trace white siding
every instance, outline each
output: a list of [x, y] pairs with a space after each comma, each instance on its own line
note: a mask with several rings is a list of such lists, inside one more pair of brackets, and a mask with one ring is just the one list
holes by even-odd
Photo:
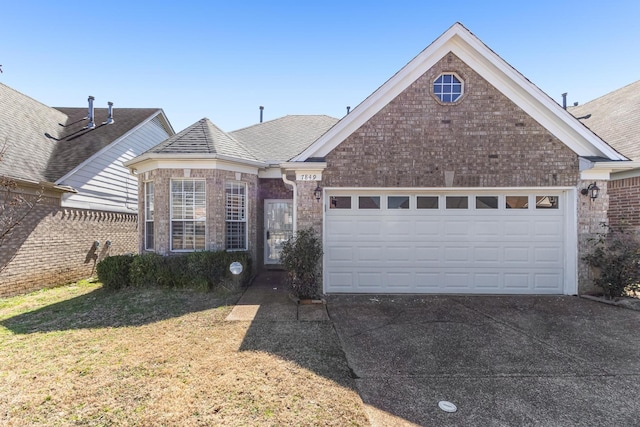
[[98, 153], [66, 177], [58, 184], [70, 186], [76, 189], [79, 193], [64, 195], [62, 202], [63, 207], [72, 207], [120, 212], [137, 213], [138, 209], [138, 184], [137, 177], [131, 175], [123, 163], [143, 153], [167, 139], [170, 135], [162, 124], [160, 116], [158, 115], [106, 149]]

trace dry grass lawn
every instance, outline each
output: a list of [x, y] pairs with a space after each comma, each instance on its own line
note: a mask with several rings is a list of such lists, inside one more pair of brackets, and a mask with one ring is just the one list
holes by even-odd
[[11, 426], [36, 425], [139, 426], [280, 425], [364, 425], [368, 423], [331, 324], [320, 322], [228, 322], [224, 320], [239, 296], [185, 291], [153, 289], [132, 289], [111, 293], [102, 290], [99, 284], [80, 283], [15, 298], [0, 299], [0, 424]]

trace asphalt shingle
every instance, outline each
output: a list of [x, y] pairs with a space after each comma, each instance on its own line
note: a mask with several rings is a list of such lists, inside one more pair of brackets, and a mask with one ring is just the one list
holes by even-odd
[[581, 122], [620, 153], [632, 160], [640, 161], [640, 80], [584, 104], [568, 109], [570, 113], [576, 117], [582, 117], [590, 114], [590, 118], [582, 118]]

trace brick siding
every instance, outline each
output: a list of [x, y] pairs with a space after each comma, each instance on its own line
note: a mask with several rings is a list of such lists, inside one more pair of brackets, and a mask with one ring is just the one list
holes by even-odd
[[[111, 255], [136, 252], [137, 243], [137, 215], [77, 209], [68, 209], [60, 207], [59, 198], [45, 197], [38, 203], [3, 246], [0, 255], [0, 266], [10, 261], [0, 275], [0, 297], [6, 297], [55, 286], [94, 276], [96, 263], [105, 257]], [[96, 250], [93, 244], [97, 239], [101, 243]], [[105, 244], [107, 240], [111, 241], [111, 247]]]
[[[453, 54], [449, 53], [441, 60], [325, 157], [328, 165], [323, 174], [323, 187], [358, 186], [367, 187], [445, 187], [445, 171], [454, 172], [453, 187], [575, 186], [578, 181], [578, 157], [559, 140]], [[431, 83], [443, 72], [454, 72], [465, 81], [464, 97], [455, 105], [443, 105], [431, 95]]]
[[637, 228], [640, 227], [640, 193], [640, 177], [628, 178], [610, 181], [608, 185], [609, 199], [609, 204], [608, 219], [611, 226], [628, 226]]

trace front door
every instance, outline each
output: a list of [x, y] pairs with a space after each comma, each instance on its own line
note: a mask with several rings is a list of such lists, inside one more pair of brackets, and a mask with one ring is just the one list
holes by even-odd
[[287, 241], [293, 235], [293, 205], [292, 200], [279, 200], [272, 199], [265, 200], [264, 245], [264, 260], [265, 264], [279, 264], [280, 253], [283, 243]]

